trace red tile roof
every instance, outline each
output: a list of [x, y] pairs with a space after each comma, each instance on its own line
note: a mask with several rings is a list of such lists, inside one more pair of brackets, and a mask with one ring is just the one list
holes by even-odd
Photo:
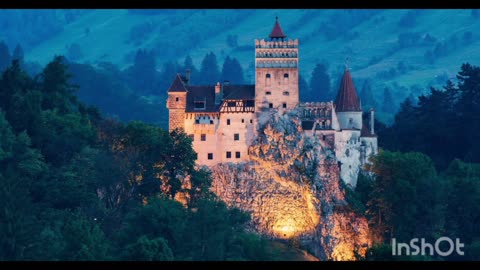
[[285, 38], [286, 36], [283, 31], [278, 21], [278, 17], [277, 16], [276, 21], [274, 27], [270, 35], [268, 36], [271, 38]]
[[361, 108], [359, 99], [355, 89], [355, 87], [349, 71], [350, 70], [346, 69], [342, 79], [341, 85], [337, 96], [335, 104], [335, 108], [337, 112], [358, 111], [362, 111]]
[[168, 90], [168, 92], [187, 92], [187, 90], [181, 77], [180, 74], [177, 74], [175, 79]]

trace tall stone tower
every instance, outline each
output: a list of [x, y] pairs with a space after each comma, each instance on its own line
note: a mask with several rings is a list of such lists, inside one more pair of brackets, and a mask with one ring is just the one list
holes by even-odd
[[169, 131], [179, 128], [184, 129], [185, 117], [185, 111], [187, 102], [186, 100], [187, 94], [187, 90], [183, 81], [179, 74], [178, 74], [168, 90], [168, 97], [166, 105], [169, 111]]
[[298, 39], [293, 40], [291, 39], [286, 40], [286, 36], [283, 31], [277, 19], [268, 40], [263, 39], [259, 40], [255, 40], [255, 62], [256, 66], [255, 101], [257, 112], [270, 108], [274, 108], [282, 110], [288, 109], [292, 109], [297, 106], [299, 102], [298, 73]]

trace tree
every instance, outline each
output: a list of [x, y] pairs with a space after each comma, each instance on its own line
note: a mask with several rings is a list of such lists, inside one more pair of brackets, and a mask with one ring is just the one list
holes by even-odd
[[1, 43], [0, 41], [0, 72], [2, 72], [10, 65], [11, 59], [11, 58], [8, 46], [2, 41]]
[[382, 111], [388, 113], [395, 113], [396, 110], [392, 95], [389, 88], [386, 87], [384, 90], [383, 98]]
[[94, 217], [90, 217], [79, 212], [68, 213], [67, 211], [64, 218], [62, 232], [62, 236], [66, 244], [61, 256], [65, 260], [83, 261], [102, 260], [110, 259], [108, 254], [110, 248], [109, 244], [106, 240], [102, 230], [101, 230]]
[[77, 105], [77, 100], [74, 94], [78, 88], [70, 83], [70, 79], [72, 75], [68, 72], [68, 68], [62, 56], [56, 56], [44, 69], [40, 76], [41, 78], [41, 83], [40, 88], [44, 95], [42, 106], [42, 109], [47, 110], [56, 109], [61, 113], [65, 113], [70, 112], [75, 109], [75, 105]]
[[134, 62], [133, 66], [130, 67], [129, 72], [130, 77], [129, 82], [132, 89], [141, 93], [145, 94], [149, 94], [153, 93], [157, 90], [156, 85], [157, 81], [156, 60], [154, 51], [149, 51], [145, 49], [138, 49], [135, 55]]
[[185, 208], [179, 203], [160, 195], [147, 198], [146, 205], [138, 203], [135, 206], [128, 214], [126, 218], [126, 225], [120, 232], [118, 239], [120, 245], [126, 247], [136, 242], [140, 237], [144, 236], [150, 239], [156, 239], [161, 237], [167, 241], [168, 245], [172, 250], [174, 255], [181, 251], [181, 247], [184, 245], [184, 241], [190, 241], [186, 237], [185, 232], [187, 229], [187, 213]]
[[220, 75], [218, 67], [216, 55], [213, 52], [207, 53], [202, 61], [200, 71], [200, 79], [199, 84], [208, 84], [212, 85], [217, 83], [216, 82], [220, 80]]
[[311, 91], [307, 82], [303, 76], [301, 75], [299, 75], [299, 90], [300, 100], [305, 101], [310, 101], [311, 96]]
[[[416, 235], [424, 235], [428, 240], [441, 231], [441, 220], [439, 216], [439, 207], [441, 200], [441, 187], [436, 180], [436, 171], [432, 161], [429, 157], [423, 154], [414, 152], [408, 153], [382, 151], [372, 158], [372, 164], [367, 166], [367, 170], [375, 174], [375, 178], [367, 205], [367, 216], [377, 242], [381, 239], [388, 243], [393, 236], [399, 241], [410, 239]], [[418, 222], [418, 227], [410, 225]]]
[[445, 228], [446, 232], [449, 232], [450, 236], [461, 239], [468, 245], [472, 243], [476, 238], [480, 237], [480, 230], [476, 224], [480, 217], [480, 168], [478, 164], [471, 164], [465, 163], [455, 158], [449, 165], [445, 173], [445, 177], [447, 178], [446, 195], [445, 199], [448, 203], [446, 205]]
[[4, 117], [4, 113], [0, 110], [0, 156], [0, 202], [0, 221], [0, 260], [22, 260], [36, 242], [36, 235], [38, 234], [37, 219], [35, 215], [36, 211], [35, 207], [29, 195], [36, 180], [41, 178], [47, 169], [40, 153], [36, 150], [31, 148], [30, 137], [24, 132], [18, 135], [13, 134], [11, 127]]
[[244, 83], [243, 70], [240, 64], [236, 58], [230, 58], [228, 55], [225, 59], [222, 70], [221, 80], [224, 81], [228, 81], [233, 84], [240, 84]]
[[169, 247], [167, 242], [164, 238], [160, 237], [153, 239], [149, 239], [144, 235], [139, 238], [135, 243], [131, 244], [126, 247], [126, 254], [124, 255], [125, 259], [129, 260], [150, 261], [168, 261], [173, 260], [173, 256], [172, 251]]
[[333, 94], [330, 87], [330, 77], [327, 72], [326, 66], [323, 64], [317, 64], [312, 72], [310, 83], [311, 93], [311, 101], [329, 101], [333, 99]]
[[[190, 71], [190, 84], [196, 84], [200, 79], [199, 75], [200, 75], [198, 70], [193, 63], [193, 61], [189, 54], [187, 55], [184, 61], [184, 66], [185, 72], [188, 68]], [[172, 80], [171, 78], [170, 80]]]
[[20, 44], [17, 44], [17, 45], [14, 50], [12, 57], [12, 60], [18, 60], [21, 66], [23, 66], [24, 62], [24, 52]]
[[372, 86], [371, 82], [368, 78], [367, 80], [365, 80], [361, 91], [360, 98], [362, 105], [363, 108], [367, 110], [369, 110], [371, 108], [377, 108], [377, 105], [374, 96], [373, 97]]
[[458, 98], [457, 108], [460, 119], [456, 120], [466, 124], [462, 133], [464, 137], [462, 147], [465, 152], [465, 160], [472, 162], [480, 162], [480, 144], [478, 144], [480, 137], [477, 131], [479, 130], [480, 126], [480, 67], [470, 65], [467, 63], [461, 66], [461, 70], [457, 76], [458, 82], [459, 100]]

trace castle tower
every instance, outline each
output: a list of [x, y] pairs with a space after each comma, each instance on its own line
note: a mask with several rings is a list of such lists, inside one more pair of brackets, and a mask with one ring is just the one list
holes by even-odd
[[166, 105], [169, 111], [169, 131], [175, 130], [173, 129], [178, 128], [184, 129], [185, 118], [186, 100], [187, 90], [184, 83], [181, 78], [180, 74], [177, 74], [175, 79], [172, 84], [168, 90], [168, 94], [167, 105]]
[[362, 130], [362, 114], [361, 103], [359, 99], [352, 79], [347, 67], [344, 73], [339, 91], [336, 98], [335, 104], [335, 108], [339, 123], [341, 129], [351, 129]]
[[292, 109], [297, 106], [299, 102], [298, 73], [298, 39], [293, 40], [291, 39], [286, 40], [286, 36], [283, 31], [277, 19], [268, 40], [263, 39], [259, 40], [255, 40], [255, 54], [256, 74], [255, 97], [256, 111], [262, 111], [262, 109], [274, 108], [281, 109]]

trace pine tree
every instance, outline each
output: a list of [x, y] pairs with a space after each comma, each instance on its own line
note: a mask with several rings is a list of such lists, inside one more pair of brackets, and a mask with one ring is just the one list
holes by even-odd
[[225, 59], [223, 66], [221, 79], [223, 80], [221, 81], [228, 81], [232, 84], [240, 84], [244, 83], [243, 69], [242, 68], [240, 64], [236, 58], [230, 58], [228, 55]]
[[200, 72], [201, 76], [199, 83], [200, 84], [212, 85], [219, 81], [220, 77], [220, 76], [216, 55], [212, 52], [208, 53], [207, 53], [203, 60], [202, 60]]
[[0, 72], [2, 72], [9, 66], [11, 61], [11, 57], [8, 46], [2, 41], [1, 43], [0, 41]]
[[184, 70], [185, 73], [187, 69], [190, 70], [190, 79], [189, 83], [193, 85], [194, 84], [196, 84], [199, 80], [199, 70], [196, 68], [190, 55], [187, 55], [184, 61], [184, 66], [183, 64]]
[[311, 99], [311, 91], [309, 87], [308, 83], [302, 75], [299, 75], [299, 88], [300, 100], [305, 102], [309, 101], [313, 101]]
[[371, 108], [377, 108], [377, 105], [374, 97], [372, 91], [372, 86], [371, 82], [369, 79], [365, 80], [361, 91], [360, 98], [362, 106], [364, 110], [368, 110]]
[[20, 44], [17, 44], [17, 45], [14, 50], [12, 57], [12, 60], [18, 60], [21, 66], [23, 66], [24, 60], [24, 52]]
[[386, 87], [384, 90], [384, 95], [382, 107], [383, 112], [390, 113], [395, 113], [396, 109], [395, 110], [395, 105], [389, 88]]
[[326, 66], [323, 64], [317, 64], [312, 72], [310, 83], [310, 87], [312, 95], [311, 94], [312, 101], [329, 101], [333, 99], [333, 95], [331, 91], [330, 82], [330, 77], [327, 72]]
[[56, 56], [53, 61], [46, 66], [41, 75], [42, 80], [41, 89], [44, 94], [42, 108], [46, 110], [57, 108], [60, 113], [65, 113], [74, 109], [73, 106], [77, 104], [76, 96], [74, 94], [78, 88], [70, 83], [71, 75], [68, 70], [68, 67], [63, 57], [59, 56]]
[[144, 49], [137, 50], [135, 57], [134, 64], [131, 69], [131, 79], [130, 77], [131, 84], [136, 91], [147, 94], [153, 93], [156, 89], [157, 76], [155, 55], [153, 51], [148, 51]]

